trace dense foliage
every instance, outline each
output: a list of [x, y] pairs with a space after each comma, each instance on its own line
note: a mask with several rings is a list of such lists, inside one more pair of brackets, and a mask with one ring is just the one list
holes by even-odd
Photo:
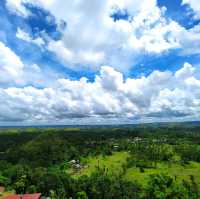
[[[17, 193], [27, 193], [40, 192], [45, 196], [62, 199], [74, 198], [81, 199], [108, 199], [112, 198], [125, 199], [139, 198], [144, 199], [162, 199], [166, 198], [195, 199], [200, 198], [200, 186], [194, 175], [190, 175], [188, 179], [178, 179], [176, 175], [170, 175], [163, 173], [148, 175], [148, 183], [139, 183], [136, 177], [128, 180], [124, 177], [130, 168], [138, 168], [142, 174], [149, 169], [157, 169], [157, 164], [174, 165], [180, 165], [184, 168], [191, 162], [200, 162], [200, 127], [191, 125], [187, 126], [172, 125], [160, 126], [143, 126], [116, 128], [83, 128], [79, 129], [75, 128], [70, 129], [60, 128], [55, 129], [51, 128], [7, 129], [0, 130], [0, 186], [5, 186], [7, 190], [15, 191]], [[119, 170], [119, 172], [110, 172], [108, 168], [97, 166], [95, 170], [89, 175], [75, 175], [88, 165], [84, 160], [89, 157], [96, 157], [100, 155], [106, 157], [121, 151], [127, 151], [128, 157]], [[79, 163], [74, 166], [70, 162], [76, 160]]]

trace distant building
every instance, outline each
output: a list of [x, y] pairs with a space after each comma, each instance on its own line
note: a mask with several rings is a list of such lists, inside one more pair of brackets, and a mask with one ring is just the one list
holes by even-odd
[[68, 163], [72, 164], [76, 164], [76, 160], [72, 160]]
[[41, 199], [41, 193], [35, 193], [33, 194], [29, 194], [15, 195], [11, 195], [7, 196], [4, 198], [2, 199]]
[[133, 143], [142, 141], [142, 138], [138, 137], [135, 137], [133, 141]]
[[75, 164], [74, 167], [76, 169], [81, 169], [81, 165], [79, 164]]

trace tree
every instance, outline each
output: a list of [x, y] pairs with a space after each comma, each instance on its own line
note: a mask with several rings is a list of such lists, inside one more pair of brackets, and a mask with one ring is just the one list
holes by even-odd
[[88, 197], [85, 191], [80, 191], [82, 192], [78, 192], [76, 195], [76, 199], [88, 199]]
[[163, 174], [155, 174], [150, 176], [148, 185], [144, 198], [147, 199], [189, 199], [188, 195], [187, 190], [182, 184], [177, 184], [179, 183], [175, 182], [173, 178], [167, 175]]

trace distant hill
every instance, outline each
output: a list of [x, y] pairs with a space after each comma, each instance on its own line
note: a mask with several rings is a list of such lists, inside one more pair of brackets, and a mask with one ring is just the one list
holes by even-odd
[[187, 127], [196, 126], [200, 126], [200, 121], [187, 121], [183, 122], [157, 122], [147, 123], [129, 124], [114, 124], [108, 125], [110, 124], [95, 125], [91, 124], [93, 125], [42, 125], [18, 126], [0, 126], [1, 129], [6, 129], [23, 128], [54, 128], [52, 129], [59, 128], [78, 128], [82, 129], [101, 128], [126, 128], [143, 127], [163, 127], [170, 126], [172, 127], [177, 126], [178, 127], [182, 126]]

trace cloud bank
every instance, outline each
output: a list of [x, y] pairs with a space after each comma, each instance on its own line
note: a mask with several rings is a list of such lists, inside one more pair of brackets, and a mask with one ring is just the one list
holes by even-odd
[[[64, 124], [77, 123], [83, 124], [100, 123], [131, 123], [143, 121], [190, 120], [197, 120], [200, 115], [200, 80], [196, 71], [198, 63], [191, 65], [187, 59], [200, 56], [200, 23], [195, 23], [189, 28], [184, 26], [167, 16], [167, 8], [158, 6], [157, 0], [90, 0], [86, 1], [76, 0], [71, 1], [55, 0], [5, 0], [5, 6], [11, 17], [17, 17], [17, 21], [10, 30], [14, 31], [10, 44], [5, 32], [5, 40], [0, 40], [0, 124], [18, 123], [23, 124], [37, 124], [60, 123]], [[156, 64], [160, 65], [158, 60], [171, 53], [175, 53], [170, 59], [181, 59], [180, 69], [174, 70], [175, 66], [163, 67], [168, 68], [174, 67], [171, 71], [164, 70], [160, 71], [152, 64], [153, 72], [144, 74], [139, 74], [137, 79], [129, 74], [134, 74], [135, 68], [142, 58], [145, 65], [145, 57], [158, 57]], [[193, 13], [194, 18], [198, 19], [200, 9], [196, 0], [183, 0], [180, 6], [187, 5], [188, 11]], [[86, 78], [88, 71], [95, 75], [91, 78]], [[80, 71], [81, 75], [74, 77], [69, 75]], [[50, 35], [51, 27], [57, 36]], [[23, 46], [26, 51], [31, 48], [29, 53], [23, 52]], [[20, 45], [13, 44], [15, 39]], [[30, 61], [25, 58], [30, 55]], [[40, 17], [46, 16], [44, 20]], [[53, 29], [50, 24], [54, 24]]]
[[[98, 70], [101, 65], [110, 65], [123, 72], [127, 72], [142, 55], [159, 55], [170, 50], [179, 50], [181, 56], [196, 54], [200, 53], [200, 25], [197, 25], [188, 30], [176, 22], [165, 15], [166, 7], [158, 8], [156, 0], [100, 0], [81, 1], [45, 0], [7, 0], [7, 6], [10, 11], [27, 17], [33, 14], [25, 5], [30, 5], [40, 7], [48, 11], [54, 16], [59, 28], [61, 22], [67, 23], [65, 29], [60, 29], [62, 36], [60, 40], [56, 40], [48, 39], [47, 50], [55, 54], [58, 58], [65, 66], [74, 70], [79, 70], [83, 68], [94, 70]], [[37, 40], [30, 39], [27, 34], [18, 29], [17, 36], [28, 41], [41, 44], [44, 38], [37, 38]], [[192, 7], [197, 8], [195, 0], [183, 0], [181, 4], [186, 4]], [[124, 13], [128, 16], [126, 18], [120, 17], [116, 19], [112, 16], [116, 15], [119, 16], [119, 13]]]
[[200, 114], [200, 80], [196, 78], [194, 74], [195, 68], [186, 62], [183, 67], [174, 73], [167, 71], [163, 72], [155, 71], [146, 77], [136, 78], [130, 78], [124, 79], [121, 73], [108, 66], [102, 66], [99, 75], [96, 76], [94, 82], [90, 82], [84, 77], [79, 80], [59, 79], [55, 82], [54, 86], [46, 88], [40, 89], [33, 87], [18, 88], [14, 87], [0, 89], [0, 121], [31, 123], [48, 123], [52, 121], [56, 123], [61, 122], [61, 123], [78, 121], [83, 124], [95, 119], [95, 123], [112, 121], [125, 121], [129, 123], [148, 120], [160, 121], [162, 119], [180, 119], [199, 118]]

